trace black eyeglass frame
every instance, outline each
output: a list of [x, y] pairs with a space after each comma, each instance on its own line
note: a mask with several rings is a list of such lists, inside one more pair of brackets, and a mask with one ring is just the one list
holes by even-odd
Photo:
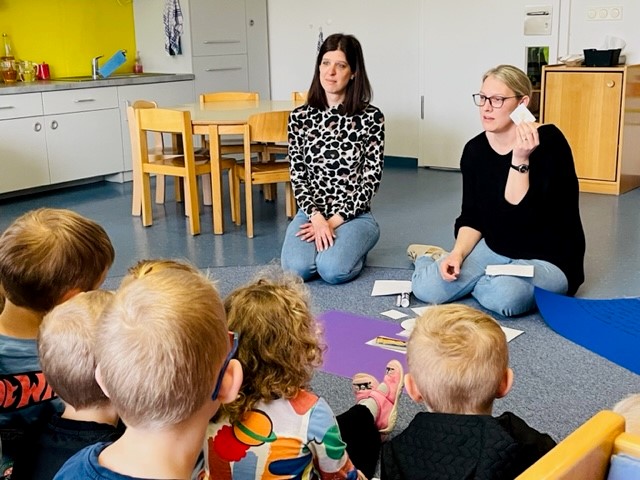
[[222, 380], [230, 361], [233, 357], [237, 351], [239, 342], [239, 336], [237, 332], [228, 331], [228, 334], [231, 346], [230, 350], [223, 363], [221, 367], [211, 399], [215, 401], [217, 399], [221, 386]]
[[486, 101], [489, 101], [490, 106], [493, 108], [500, 108], [504, 105], [504, 101], [508, 99], [515, 98], [521, 98], [521, 95], [517, 95], [504, 97], [500, 96], [494, 96], [492, 97], [486, 96], [480, 93], [472, 94], [472, 96], [475, 106], [481, 107], [485, 105]]

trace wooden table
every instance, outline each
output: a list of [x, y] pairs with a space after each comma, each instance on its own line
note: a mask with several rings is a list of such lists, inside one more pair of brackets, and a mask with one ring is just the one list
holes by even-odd
[[253, 114], [271, 111], [291, 111], [302, 103], [289, 100], [282, 101], [268, 100], [261, 100], [257, 101], [246, 101], [212, 102], [204, 104], [194, 103], [183, 104], [164, 108], [190, 112], [194, 134], [206, 135], [210, 136], [210, 153], [212, 172], [213, 228], [216, 235], [224, 233], [223, 212], [223, 201], [219, 146], [220, 136], [242, 134], [249, 117]]

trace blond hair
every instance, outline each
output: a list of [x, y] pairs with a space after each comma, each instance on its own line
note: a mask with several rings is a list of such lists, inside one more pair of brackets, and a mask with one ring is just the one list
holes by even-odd
[[505, 335], [498, 323], [490, 316], [476, 309], [460, 304], [437, 305], [428, 308], [417, 320], [408, 342], [407, 355], [409, 369], [418, 389], [431, 411], [443, 413], [476, 413], [490, 411], [500, 385], [508, 368], [508, 349]]
[[260, 401], [269, 401], [280, 398], [291, 399], [310, 383], [314, 371], [322, 362], [323, 345], [321, 345], [319, 328], [311, 312], [308, 290], [299, 276], [275, 268], [264, 272], [254, 281], [233, 291], [224, 302], [230, 329], [239, 334], [239, 346], [236, 357], [242, 365], [244, 377], [238, 400], [221, 407], [232, 423], [240, 418]]
[[193, 273], [199, 273], [199, 270], [193, 265], [187, 261], [168, 259], [144, 259], [139, 261], [128, 269], [127, 274], [121, 282], [120, 287], [121, 288], [125, 286], [133, 280], [158, 271], [166, 269], [176, 269], [186, 271]]
[[489, 70], [483, 75], [482, 79], [483, 83], [489, 76], [492, 76], [499, 80], [514, 92], [515, 96], [522, 97], [527, 96], [531, 97], [532, 91], [532, 85], [528, 76], [520, 69], [512, 65], [506, 65], [499, 65]]
[[47, 312], [60, 302], [67, 293], [74, 289], [86, 291], [96, 288], [103, 275], [112, 264], [115, 256], [114, 250], [108, 235], [100, 225], [70, 210], [42, 208], [24, 214], [13, 222], [0, 237], [0, 282], [7, 300], [19, 307], [24, 307], [41, 312]]
[[99, 330], [96, 355], [103, 385], [117, 411], [127, 426], [153, 429], [175, 425], [189, 418], [210, 400], [221, 365], [230, 348], [223, 306], [217, 291], [211, 282], [201, 274], [173, 268], [156, 271], [133, 280], [118, 290], [113, 300], [103, 313]]
[[640, 435], [640, 394], [632, 394], [618, 402], [613, 408], [613, 411], [622, 415], [625, 419], [625, 431], [636, 435]]
[[44, 318], [39, 330], [38, 341], [38, 352], [43, 373], [54, 390], [63, 401], [77, 409], [102, 406], [108, 403], [108, 399], [95, 381], [95, 346], [94, 341], [100, 314], [113, 296], [113, 292], [102, 290], [97, 290], [79, 294], [52, 309]]

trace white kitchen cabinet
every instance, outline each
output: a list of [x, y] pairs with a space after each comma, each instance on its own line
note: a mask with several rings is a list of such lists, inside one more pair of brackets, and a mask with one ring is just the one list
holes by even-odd
[[125, 171], [125, 180], [130, 180], [130, 172], [132, 169], [131, 147], [126, 107], [137, 100], [142, 100], [155, 101], [159, 107], [176, 105], [195, 101], [194, 84], [194, 80], [151, 84], [118, 86], [118, 95], [120, 110], [120, 120], [122, 137], [121, 140], [123, 147], [124, 167], [120, 169]]
[[50, 180], [44, 124], [41, 93], [31, 93], [18, 95], [0, 96], [0, 194], [49, 184]]
[[195, 91], [200, 93], [222, 91], [250, 91], [248, 74], [247, 55], [223, 55], [217, 56], [194, 57], [193, 62], [193, 69], [196, 77], [195, 82]]
[[117, 87], [107, 87], [47, 92], [42, 92], [45, 121], [48, 158], [51, 183], [57, 183], [111, 174], [121, 172], [123, 167], [122, 138], [118, 105]]
[[245, 0], [191, 0], [190, 5], [192, 36], [192, 56], [247, 54], [247, 46], [245, 12]]

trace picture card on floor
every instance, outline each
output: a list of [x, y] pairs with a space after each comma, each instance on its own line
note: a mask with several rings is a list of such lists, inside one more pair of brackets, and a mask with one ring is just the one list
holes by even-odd
[[489, 265], [486, 267], [485, 274], [491, 276], [503, 275], [525, 277], [534, 277], [534, 265], [508, 264], [505, 265]]
[[395, 280], [376, 280], [373, 287], [372, 291], [371, 296], [378, 296], [391, 295], [411, 292], [411, 281]]
[[402, 318], [407, 317], [407, 314], [404, 313], [397, 310], [392, 309], [384, 312], [380, 312], [382, 313], [380, 314], [396, 320]]

